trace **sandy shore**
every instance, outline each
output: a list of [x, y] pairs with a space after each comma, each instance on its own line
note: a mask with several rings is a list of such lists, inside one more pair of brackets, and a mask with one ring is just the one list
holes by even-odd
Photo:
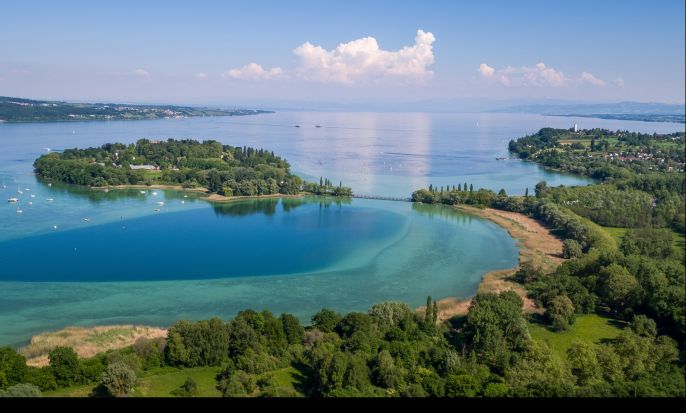
[[238, 200], [255, 199], [283, 198], [299, 198], [308, 194], [304, 193], [291, 195], [277, 194], [266, 195], [246, 196], [233, 196], [229, 197], [216, 194], [212, 194], [208, 196], [203, 198], [208, 201], [220, 203], [234, 201]]
[[113, 325], [109, 326], [83, 327], [70, 327], [54, 332], [42, 333], [32, 337], [29, 344], [20, 348], [19, 352], [27, 358], [27, 366], [43, 367], [49, 365], [48, 353], [53, 349], [59, 346], [72, 347], [81, 359], [91, 357], [108, 350], [124, 348], [132, 345], [140, 338], [152, 339], [166, 337], [167, 329], [156, 327], [128, 325]]
[[[550, 230], [537, 221], [522, 214], [498, 210], [489, 208], [481, 209], [463, 205], [459, 205], [454, 207], [460, 211], [487, 219], [507, 230], [510, 235], [516, 240], [520, 251], [519, 258], [519, 264], [529, 261], [546, 272], [551, 272], [563, 261], [562, 254], [562, 241], [551, 234]], [[489, 272], [485, 274], [476, 293], [492, 292], [496, 293], [508, 290], [515, 291], [524, 301], [523, 311], [530, 313], [541, 313], [541, 309], [537, 308], [533, 300], [527, 297], [524, 287], [510, 279], [519, 267]], [[456, 297], [449, 297], [438, 301], [438, 321], [443, 321], [458, 315], [466, 315], [472, 299], [460, 299]], [[416, 310], [423, 314], [425, 310], [424, 305]]]
[[220, 203], [241, 200], [253, 199], [276, 198], [298, 198], [308, 194], [306, 193], [301, 193], [293, 195], [276, 194], [247, 196], [231, 196], [229, 197], [214, 193], [211, 193], [205, 188], [200, 187], [196, 188], [186, 188], [180, 185], [115, 185], [117, 186], [97, 187], [90, 187], [90, 189], [104, 191], [104, 190], [121, 189], [151, 189], [168, 190], [183, 191], [197, 193], [202, 195], [201, 199], [212, 202]]

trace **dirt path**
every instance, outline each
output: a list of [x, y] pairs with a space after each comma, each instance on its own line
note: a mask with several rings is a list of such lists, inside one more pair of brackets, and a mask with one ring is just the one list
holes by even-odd
[[[492, 209], [480, 209], [463, 205], [455, 206], [458, 210], [490, 220], [508, 231], [511, 236], [516, 239], [520, 250], [519, 259], [520, 264], [529, 261], [546, 272], [551, 272], [564, 261], [562, 254], [562, 241], [551, 234], [550, 230], [537, 221], [522, 214]], [[510, 280], [518, 268], [514, 268], [485, 273], [478, 289], [478, 293], [492, 292], [497, 293], [508, 290], [515, 291], [524, 301], [523, 311], [529, 313], [539, 313], [543, 310], [536, 307], [534, 301], [527, 297], [525, 289], [522, 285]], [[472, 299], [461, 299], [450, 297], [438, 301], [438, 321], [443, 321], [458, 315], [466, 315]], [[421, 307], [416, 311], [424, 313], [425, 307]]]

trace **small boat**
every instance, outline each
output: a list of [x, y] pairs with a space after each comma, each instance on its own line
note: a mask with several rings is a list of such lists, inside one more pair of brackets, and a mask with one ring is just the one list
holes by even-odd
[[82, 220], [85, 222], [90, 222], [90, 218], [83, 218]]
[[23, 213], [23, 210], [22, 210], [18, 208], [17, 208], [16, 212], [18, 213], [16, 214], [20, 214]]
[[157, 196], [157, 192], [152, 192], [153, 197], [154, 196]]
[[32, 205], [32, 202], [30, 201], [29, 200], [28, 205]]
[[48, 183], [48, 187], [52, 187], [52, 183]]
[[496, 160], [504, 160], [507, 158], [503, 157], [496, 157]]
[[31, 194], [30, 196], [31, 198], [35, 198], [35, 194]]
[[154, 212], [158, 212], [161, 210], [159, 209], [154, 209]]
[[184, 198], [187, 198], [189, 196], [185, 195], [184, 194]]
[[164, 205], [164, 202], [160, 201], [161, 202], [157, 202], [157, 205], [162, 206]]
[[8, 200], [9, 203], [16, 203], [20, 200], [18, 198], [14, 197], [10, 198]]
[[22, 194], [23, 194], [23, 191], [19, 190], [18, 189], [17, 193]]
[[315, 125], [316, 128], [321, 128], [321, 126], [319, 125]]
[[55, 200], [52, 198], [49, 198], [45, 199], [49, 202], [51, 202]]
[[54, 229], [56, 230], [58, 227], [57, 225], [54, 225], [53, 228]]
[[140, 193], [142, 194], [146, 194], [146, 191], [142, 191], [141, 189]]
[[293, 127], [300, 128], [300, 125], [296, 125]]
[[182, 199], [181, 204], [184, 204], [186, 202], [183, 200]]
[[28, 191], [26, 192], [30, 191], [30, 188], [25, 188], [25, 191]]

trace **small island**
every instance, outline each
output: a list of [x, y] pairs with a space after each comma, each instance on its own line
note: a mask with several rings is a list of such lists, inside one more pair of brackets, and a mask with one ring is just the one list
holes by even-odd
[[318, 195], [351, 196], [353, 191], [340, 183], [336, 186], [329, 179], [321, 178], [319, 183], [304, 182], [301, 178], [291, 173], [289, 163], [271, 151], [249, 147], [234, 147], [212, 140], [203, 141], [170, 139], [166, 141], [140, 139], [135, 144], [109, 143], [96, 148], [72, 149], [42, 155], [34, 163], [35, 172], [43, 179], [72, 184], [102, 188], [109, 187], [163, 186], [172, 189], [194, 189], [212, 194], [211, 200], [222, 200], [237, 197], [296, 195], [305, 192]]
[[58, 101], [44, 101], [0, 96], [0, 123], [5, 122], [11, 123], [30, 122], [80, 121], [129, 120], [172, 119], [203, 116], [238, 116], [274, 113], [270, 111], [243, 109], [214, 109], [203, 107], [186, 107], [167, 105], [138, 105], [111, 103], [73, 103]]

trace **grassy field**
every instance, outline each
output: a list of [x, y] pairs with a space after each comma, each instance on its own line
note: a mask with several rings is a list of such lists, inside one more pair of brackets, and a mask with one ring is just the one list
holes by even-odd
[[74, 386], [66, 388], [62, 388], [54, 391], [43, 392], [42, 397], [88, 397], [95, 385], [84, 385], [82, 386]]
[[[202, 367], [183, 369], [167, 367], [148, 372], [138, 379], [138, 383], [130, 395], [134, 397], [174, 397], [171, 392], [181, 387], [189, 376], [198, 384], [198, 397], [221, 397], [221, 393], [216, 388], [215, 376], [222, 369], [218, 367]], [[266, 373], [262, 376], [271, 375], [281, 388], [295, 394], [300, 394], [294, 389], [297, 382], [298, 372], [293, 366]], [[95, 386], [94, 384], [79, 386], [75, 386], [44, 393], [43, 397], [87, 397]]]
[[[630, 228], [602, 227], [605, 231], [611, 235], [616, 241], [618, 245], [621, 245], [622, 238], [626, 232]], [[673, 247], [679, 250], [683, 251], [686, 247], [686, 237], [683, 235], [675, 231], [672, 231], [672, 243]]]
[[529, 328], [532, 338], [545, 341], [557, 355], [563, 359], [566, 359], [566, 351], [575, 340], [585, 341], [598, 344], [607, 339], [611, 339], [617, 336], [621, 330], [621, 322], [594, 314], [578, 316], [575, 322], [569, 330], [562, 332], [554, 332], [549, 330], [543, 325], [532, 323], [529, 324]]
[[139, 379], [138, 384], [131, 395], [138, 397], [173, 397], [171, 392], [181, 387], [189, 376], [198, 384], [198, 397], [220, 397], [221, 393], [216, 388], [215, 376], [222, 370], [218, 367], [198, 367], [180, 370], [173, 368], [166, 369], [156, 374], [143, 377]]
[[628, 228], [624, 228], [606, 227], [603, 226], [602, 228], [613, 237], [616, 241], [619, 246], [621, 243], [622, 238], [627, 230], [628, 230]]

